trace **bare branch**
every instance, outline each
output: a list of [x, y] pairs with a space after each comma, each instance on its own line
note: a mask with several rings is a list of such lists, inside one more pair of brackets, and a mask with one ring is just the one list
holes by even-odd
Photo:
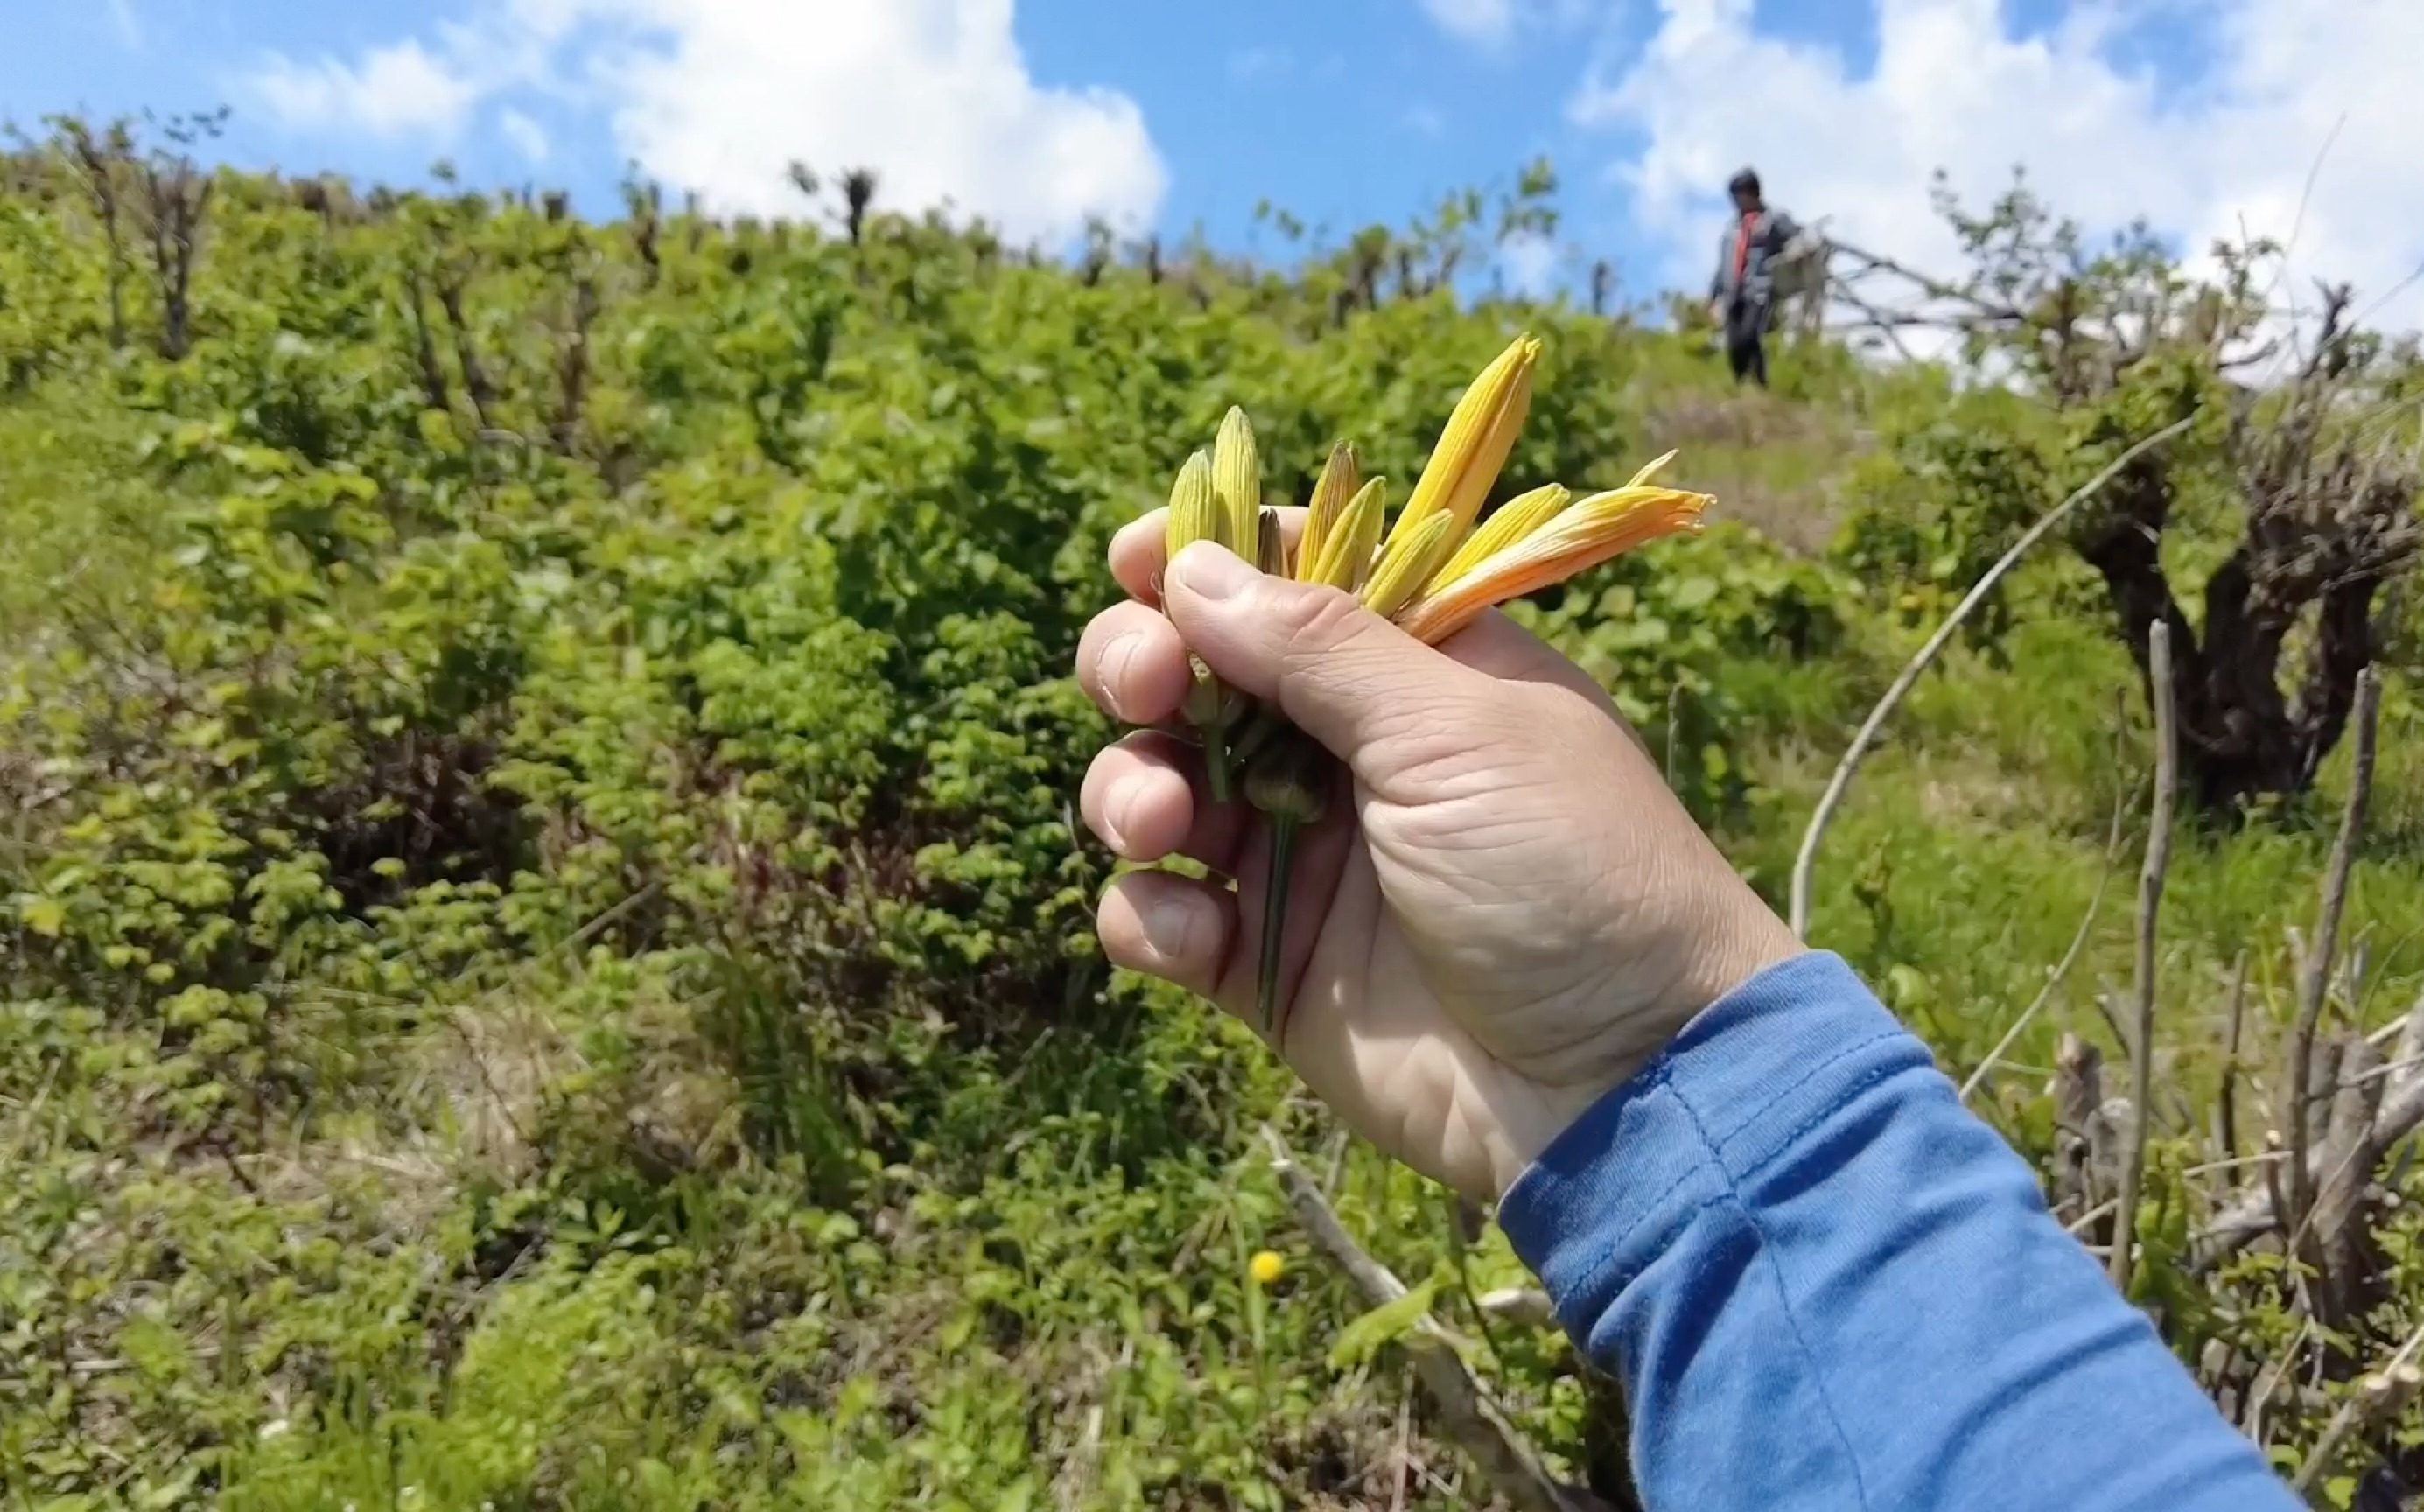
[[2149, 832], [2142, 871], [2137, 919], [2136, 1014], [2132, 1042], [2132, 1101], [2136, 1110], [2116, 1198], [2115, 1231], [2110, 1261], [2114, 1286], [2127, 1294], [2133, 1265], [2137, 1209], [2153, 1112], [2152, 1094], [2160, 909], [2170, 856], [2177, 783], [2177, 740], [2168, 625], [2156, 623], [2150, 646], [2153, 674], [2150, 683], [2156, 738], [2156, 778]]
[[2399, 1347], [2387, 1362], [2343, 1403], [2309, 1451], [2291, 1483], [2293, 1491], [2304, 1492], [2352, 1431], [2365, 1422], [2394, 1418], [2424, 1382], [2415, 1370], [2414, 1360], [2424, 1347], [2424, 1326], [2419, 1326]]
[[1806, 830], [1792, 873], [1790, 922], [1795, 935], [1807, 939], [1812, 874], [1819, 846], [1858, 768], [1885, 723], [1971, 613], [2030, 549], [2139, 457], [2188, 430], [2197, 419], [2192, 414], [2132, 444], [2098, 473], [2033, 525], [1979, 580], [1892, 683], [1865, 720], [1838, 766]]
[[2326, 876], [2314, 943], [2304, 963], [2298, 1017], [2292, 1037], [2284, 1095], [2290, 1100], [2284, 1117], [2284, 1133], [2289, 1140], [2287, 1224], [2293, 1232], [2302, 1226], [2312, 1202], [2308, 1108], [2300, 1102], [2308, 1095], [2315, 1040], [2324, 1004], [2355, 852], [2361, 843], [2374, 769], [2380, 682], [2369, 667], [2359, 674], [2356, 690], [2357, 740], [2350, 791]]
[[2225, 1053], [2218, 1096], [2216, 1138], [2222, 1159], [2230, 1160], [2238, 1154], [2237, 1088], [2246, 1000], [2246, 955], [2243, 950], [2235, 958], [2228, 995], [2229, 1017]]

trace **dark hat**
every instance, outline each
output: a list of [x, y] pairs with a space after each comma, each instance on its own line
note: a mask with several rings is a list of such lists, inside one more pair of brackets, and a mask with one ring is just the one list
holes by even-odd
[[1729, 193], [1748, 192], [1755, 195], [1761, 192], [1761, 182], [1755, 170], [1748, 167], [1738, 171], [1728, 183]]

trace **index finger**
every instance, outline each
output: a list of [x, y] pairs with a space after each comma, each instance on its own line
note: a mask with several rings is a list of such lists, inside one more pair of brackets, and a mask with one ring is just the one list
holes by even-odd
[[[1157, 508], [1122, 527], [1113, 536], [1108, 549], [1109, 565], [1114, 579], [1129, 597], [1155, 608], [1161, 608], [1160, 580], [1167, 564], [1167, 507]], [[1306, 511], [1302, 506], [1277, 506], [1284, 540], [1292, 551], [1301, 536]]]

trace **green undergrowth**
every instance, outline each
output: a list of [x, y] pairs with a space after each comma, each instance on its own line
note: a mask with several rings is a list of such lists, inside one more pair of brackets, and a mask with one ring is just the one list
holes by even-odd
[[[1678, 479], [1739, 500], [1707, 533], [1626, 558], [1519, 613], [1611, 686], [1691, 806], [1775, 900], [1826, 771], [1963, 566], [2008, 534], [2011, 499], [1931, 514], [1945, 470], [1916, 444], [1952, 400], [1931, 374], [1873, 371], [1831, 346], [1788, 352], [1775, 395], [1738, 395], [1698, 341], [1550, 306], [1470, 305], [1437, 291], [1342, 307], [1334, 267], [1068, 270], [931, 221], [877, 215], [858, 241], [804, 227], [558, 220], [513, 199], [404, 197], [322, 213], [293, 184], [225, 175], [195, 282], [192, 351], [160, 357], [156, 300], [134, 279], [123, 348], [106, 338], [104, 242], [56, 158], [26, 154], [0, 193], [0, 1504], [40, 1508], [1440, 1507], [1487, 1504], [1487, 1488], [1419, 1400], [1392, 1336], [1298, 1228], [1263, 1154], [1268, 1124], [1323, 1179], [1345, 1223], [1427, 1300], [1556, 1463], [1579, 1476], [1600, 1452], [1562, 1344], [1547, 1331], [1481, 1322], [1465, 1295], [1523, 1280], [1494, 1229], [1462, 1264], [1443, 1194], [1334, 1134], [1246, 1030], [1105, 965], [1089, 927], [1112, 860], [1073, 829], [1077, 781], [1109, 729], [1067, 676], [1078, 629], [1111, 596], [1102, 549], [1232, 402], [1253, 414], [1276, 491], [1300, 499], [1332, 440], [1351, 438], [1400, 497], [1466, 378], [1521, 326], [1548, 338], [1537, 406], [1501, 490], [1616, 483], [1672, 445]], [[2094, 895], [2116, 803], [2123, 838], [2090, 945], [1984, 1103], [2029, 1152], [2043, 1153], [2051, 1036], [2073, 1028], [2116, 1052], [2092, 995], [2127, 986], [2147, 735], [2129, 664], [2070, 575], [2051, 565], [2013, 584], [2007, 624], [1926, 678], [1857, 782], [1823, 855], [1814, 939], [1847, 954], [1965, 1075], [2045, 980]], [[2221, 979], [2244, 950], [2267, 1034], [2288, 1011], [2287, 930], [2308, 927], [2347, 754], [2308, 799], [2226, 833], [2183, 833], [2164, 912], [2163, 1033], [2185, 1089], [2210, 1084]], [[2392, 676], [2375, 829], [2351, 899], [2369, 1022], [2402, 1009], [2424, 978], [2415, 705]], [[1414, 267], [1456, 261], [1416, 234]]]

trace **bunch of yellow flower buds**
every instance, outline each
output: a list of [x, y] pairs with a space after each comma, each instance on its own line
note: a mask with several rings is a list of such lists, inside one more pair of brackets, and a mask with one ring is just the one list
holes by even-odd
[[[1165, 541], [1171, 560], [1197, 542], [1214, 541], [1269, 574], [1342, 589], [1427, 645], [1443, 643], [1493, 606], [1570, 578], [1650, 540], [1697, 528], [1711, 499], [1651, 482], [1674, 454], [1651, 461], [1624, 487], [1579, 498], [1554, 483], [1511, 500], [1475, 528], [1527, 415], [1540, 342], [1524, 335], [1490, 364], [1463, 394], [1408, 501], [1384, 534], [1384, 482], [1361, 480], [1352, 447], [1335, 447], [1316, 482], [1299, 542], [1287, 549], [1277, 512], [1264, 507], [1258, 446], [1243, 411], [1230, 410], [1209, 453], [1198, 452], [1183, 466], [1172, 491]], [[1209, 792], [1218, 803], [1229, 800], [1242, 768], [1244, 796], [1273, 826], [1258, 976], [1262, 1023], [1271, 1028], [1295, 835], [1322, 819], [1335, 781], [1334, 759], [1268, 707], [1257, 708], [1200, 663], [1183, 718], [1203, 736]]]

